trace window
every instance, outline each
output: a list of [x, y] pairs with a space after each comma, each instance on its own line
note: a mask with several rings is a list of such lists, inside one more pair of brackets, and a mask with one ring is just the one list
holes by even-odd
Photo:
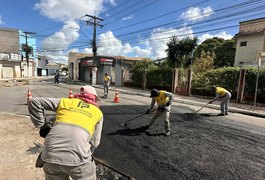
[[242, 41], [241, 43], [240, 41], [240, 46], [247, 46], [247, 41]]

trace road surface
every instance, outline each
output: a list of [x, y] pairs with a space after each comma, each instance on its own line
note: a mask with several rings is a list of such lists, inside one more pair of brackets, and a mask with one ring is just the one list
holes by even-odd
[[[164, 123], [162, 119], [157, 119], [156, 123], [147, 131], [141, 128], [142, 124], [148, 122], [151, 117], [151, 114], [143, 116], [130, 122], [128, 126], [130, 129], [121, 126], [125, 121], [144, 113], [149, 107], [151, 98], [134, 95], [119, 94], [120, 103], [113, 103], [114, 97], [114, 92], [110, 91], [109, 99], [101, 99], [101, 108], [104, 114], [104, 123], [102, 135], [102, 141], [99, 147], [95, 152], [95, 157], [105, 162], [116, 169], [130, 175], [139, 180], [171, 179], [265, 179], [265, 119], [230, 112], [229, 116], [221, 117], [215, 115], [220, 112], [211, 109], [205, 108], [197, 114], [195, 112], [201, 107], [182, 104], [173, 104], [170, 120], [171, 124], [171, 136], [164, 136]], [[2, 102], [0, 106], [1, 112], [5, 112], [27, 115], [27, 107], [24, 105], [26, 101], [27, 90], [31, 88], [33, 97], [67, 97], [70, 87], [75, 94], [79, 91], [80, 85], [72, 85], [62, 84], [56, 85], [51, 82], [38, 82], [40, 83], [30, 85], [1, 88], [0, 97]], [[99, 96], [103, 96], [103, 89], [97, 89]]]

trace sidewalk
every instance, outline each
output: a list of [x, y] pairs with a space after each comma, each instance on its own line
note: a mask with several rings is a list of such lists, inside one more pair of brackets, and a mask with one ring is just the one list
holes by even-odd
[[[229, 111], [253, 116], [265, 118], [265, 106], [260, 105], [255, 108], [254, 105], [234, 102], [234, 100], [230, 100], [229, 106]], [[207, 104], [210, 100], [214, 98], [213, 96], [212, 98], [189, 96], [184, 96], [176, 94], [175, 95], [174, 101], [180, 103], [194, 105], [201, 106], [201, 107]], [[121, 93], [123, 93], [137, 95], [148, 97], [150, 96], [150, 90], [143, 90], [138, 88], [120, 87], [111, 86], [109, 90], [112, 91], [118, 91]], [[217, 101], [217, 102], [207, 105], [207, 108], [211, 108], [219, 110], [220, 108], [220, 102]], [[96, 88], [100, 88], [103, 89], [103, 85], [92, 85]]]

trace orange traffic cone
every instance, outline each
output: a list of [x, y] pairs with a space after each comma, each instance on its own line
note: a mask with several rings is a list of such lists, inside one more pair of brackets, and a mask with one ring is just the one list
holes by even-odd
[[31, 89], [28, 90], [27, 101], [28, 101], [32, 99], [32, 94], [30, 90]]
[[119, 98], [118, 91], [116, 91], [114, 101], [112, 102], [116, 103], [119, 103]]
[[73, 94], [72, 93], [72, 89], [70, 89], [69, 94], [69, 98], [74, 98]]

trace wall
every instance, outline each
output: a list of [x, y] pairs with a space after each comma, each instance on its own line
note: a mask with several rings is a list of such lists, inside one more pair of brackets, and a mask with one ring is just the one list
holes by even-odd
[[[256, 62], [257, 52], [263, 49], [263, 43], [264, 35], [254, 35], [250, 36], [242, 36], [237, 38], [237, 44], [235, 60], [234, 66], [247, 65], [251, 65], [256, 64]], [[245, 41], [247, 42], [247, 46], [240, 46], [240, 42], [243, 42], [241, 41]], [[244, 64], [240, 64], [240, 62], [244, 62]]]
[[19, 53], [20, 48], [19, 43], [19, 33], [17, 29], [0, 28], [0, 51], [3, 53]]

